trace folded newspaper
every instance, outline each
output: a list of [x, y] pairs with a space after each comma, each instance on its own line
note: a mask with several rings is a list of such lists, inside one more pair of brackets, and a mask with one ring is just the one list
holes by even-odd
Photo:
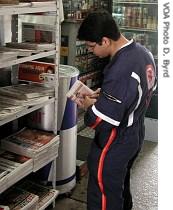
[[0, 192], [1, 193], [18, 181], [27, 175], [32, 172], [33, 166], [33, 161], [32, 159], [25, 156], [16, 154], [12, 152], [1, 150], [0, 151]]
[[77, 80], [73, 85], [66, 95], [66, 96], [79, 105], [82, 105], [82, 103], [86, 95], [87, 96], [91, 95], [95, 92], [93, 90], [88, 87], [83, 83], [81, 81]]
[[46, 149], [50, 147], [53, 144], [58, 142], [59, 136], [58, 136], [54, 134], [39, 130], [26, 128], [23, 128], [23, 129], [16, 133], [3, 139], [1, 139], [1, 147], [6, 150], [15, 152], [16, 153], [22, 155], [24, 155], [31, 158], [35, 156], [43, 153], [47, 151]]
[[59, 192], [58, 190], [52, 189], [42, 185], [36, 183], [29, 180], [25, 180], [23, 181], [17, 185], [17, 188], [22, 189], [26, 191], [36, 195], [39, 196], [38, 204], [38, 208], [39, 210], [43, 209], [47, 206], [58, 196]]
[[7, 96], [9, 96], [13, 98], [17, 98], [23, 100], [25, 100], [39, 97], [44, 96], [50, 96], [50, 97], [54, 96], [54, 88], [50, 87], [45, 87], [40, 85], [34, 84], [19, 84], [15, 85], [2, 87], [0, 87], [0, 95]]
[[1, 204], [7, 207], [8, 205], [9, 209], [18, 210], [35, 210], [38, 203], [38, 201], [39, 197], [36, 195], [32, 193], [25, 191], [22, 189], [20, 189], [12, 187], [13, 188], [10, 188], [2, 194], [1, 193], [0, 202]]

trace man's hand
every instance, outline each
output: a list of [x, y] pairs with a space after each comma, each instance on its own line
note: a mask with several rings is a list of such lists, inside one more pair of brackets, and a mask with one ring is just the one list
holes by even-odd
[[84, 100], [82, 102], [80, 106], [79, 104], [79, 107], [85, 110], [87, 110], [88, 107], [94, 104], [97, 100], [94, 98], [89, 97], [91, 96], [85, 96]]
[[98, 98], [100, 94], [101, 88], [99, 88], [95, 91], [94, 92], [93, 94], [89, 96], [90, 98], [97, 99]]
[[81, 100], [81, 105], [80, 103], [79, 107], [85, 110], [87, 110], [89, 106], [93, 105], [97, 100], [99, 96], [101, 89], [102, 88], [98, 88], [93, 94], [88, 96], [84, 96], [84, 98], [85, 99]]

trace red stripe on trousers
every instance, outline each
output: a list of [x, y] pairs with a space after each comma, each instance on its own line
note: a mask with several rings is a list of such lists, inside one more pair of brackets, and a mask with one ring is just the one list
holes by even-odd
[[98, 175], [97, 175], [99, 187], [102, 194], [102, 209], [100, 210], [106, 210], [106, 196], [104, 192], [103, 179], [103, 172], [104, 160], [108, 151], [110, 146], [116, 137], [117, 133], [116, 128], [113, 128], [109, 137], [108, 141], [101, 154], [99, 162], [98, 171]]
[[99, 117], [97, 117], [95, 123], [91, 126], [90, 127], [94, 129], [98, 126], [97, 125], [103, 120]]

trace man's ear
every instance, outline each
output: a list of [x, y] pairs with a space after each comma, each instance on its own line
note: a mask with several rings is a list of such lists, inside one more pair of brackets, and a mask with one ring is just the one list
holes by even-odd
[[109, 38], [105, 37], [103, 37], [102, 40], [102, 45], [110, 46], [109, 45], [111, 44], [111, 40]]

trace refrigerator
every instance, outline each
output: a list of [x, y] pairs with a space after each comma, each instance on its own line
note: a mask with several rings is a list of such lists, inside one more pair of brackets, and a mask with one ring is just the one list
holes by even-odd
[[[121, 33], [129, 40], [133, 38], [135, 41], [140, 43], [150, 50], [154, 57], [157, 68], [158, 60], [158, 0], [110, 0], [109, 5], [111, 5], [111, 9], [109, 10], [114, 18], [118, 24], [120, 28]], [[151, 100], [149, 107], [146, 114], [145, 123], [146, 130], [145, 135], [145, 139], [157, 142], [158, 140], [158, 89], [156, 89]]]

